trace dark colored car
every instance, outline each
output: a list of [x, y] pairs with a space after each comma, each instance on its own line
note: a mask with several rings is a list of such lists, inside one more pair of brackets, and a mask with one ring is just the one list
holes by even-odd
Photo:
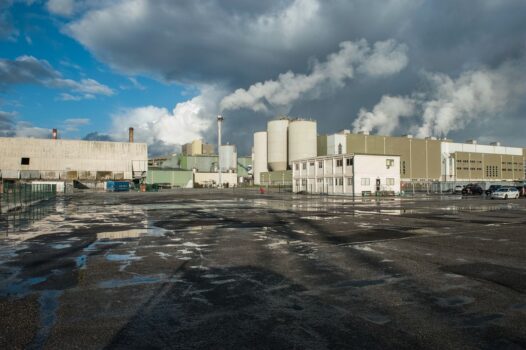
[[490, 185], [490, 186], [485, 192], [486, 195], [492, 195], [490, 194], [494, 192], [503, 186], [499, 185]]
[[465, 195], [481, 195], [485, 192], [484, 191], [479, 185], [475, 184], [469, 184], [462, 190], [462, 194]]

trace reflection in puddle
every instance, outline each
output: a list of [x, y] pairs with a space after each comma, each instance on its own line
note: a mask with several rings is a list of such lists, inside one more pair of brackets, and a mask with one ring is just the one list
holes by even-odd
[[133, 229], [120, 231], [106, 232], [101, 232], [97, 233], [97, 240], [108, 239], [114, 239], [133, 238], [137, 238], [145, 236], [164, 236], [169, 231], [163, 228], [153, 226], [143, 229]]
[[176, 282], [181, 281], [174, 277], [169, 278], [164, 274], [156, 274], [158, 275], [140, 276], [134, 276], [128, 279], [115, 279], [98, 282], [98, 286], [101, 288], [115, 288], [131, 286], [144, 284], [148, 284], [172, 282]]

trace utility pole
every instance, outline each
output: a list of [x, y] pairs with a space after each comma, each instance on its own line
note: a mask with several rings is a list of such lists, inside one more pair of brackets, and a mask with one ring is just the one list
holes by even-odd
[[218, 130], [218, 177], [219, 181], [218, 188], [222, 188], [222, 171], [221, 166], [222, 166], [220, 149], [221, 147], [221, 141], [222, 127], [223, 117], [220, 115], [217, 116]]

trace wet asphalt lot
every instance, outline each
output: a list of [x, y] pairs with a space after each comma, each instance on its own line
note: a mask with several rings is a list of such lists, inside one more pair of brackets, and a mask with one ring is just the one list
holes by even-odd
[[526, 200], [492, 201], [480, 198], [445, 197], [363, 200], [336, 197], [294, 196], [287, 194], [261, 195], [241, 192], [205, 193], [199, 191], [180, 193], [85, 193], [58, 198], [50, 215], [0, 240], [0, 349], [142, 348], [285, 349], [365, 348], [378, 349], [403, 348], [526, 349]]

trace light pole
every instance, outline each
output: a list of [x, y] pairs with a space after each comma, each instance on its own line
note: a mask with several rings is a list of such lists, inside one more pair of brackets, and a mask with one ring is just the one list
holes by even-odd
[[222, 127], [223, 117], [220, 115], [217, 116], [218, 130], [218, 179], [219, 183], [218, 184], [218, 188], [222, 188], [222, 171], [221, 166], [222, 166], [220, 149], [221, 147], [221, 141]]

